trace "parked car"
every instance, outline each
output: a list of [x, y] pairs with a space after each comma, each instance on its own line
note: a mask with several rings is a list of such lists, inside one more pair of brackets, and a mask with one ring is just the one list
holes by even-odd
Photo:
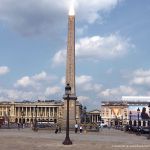
[[144, 134], [148, 134], [149, 132], [149, 127], [141, 127], [141, 133]]

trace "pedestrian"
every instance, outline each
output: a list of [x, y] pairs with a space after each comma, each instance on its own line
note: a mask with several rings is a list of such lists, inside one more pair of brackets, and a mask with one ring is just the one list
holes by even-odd
[[59, 133], [58, 132], [58, 125], [56, 125], [55, 134]]
[[75, 133], [79, 132], [78, 131], [78, 124], [76, 122], [75, 127]]
[[80, 134], [81, 134], [83, 129], [81, 124], [80, 126]]

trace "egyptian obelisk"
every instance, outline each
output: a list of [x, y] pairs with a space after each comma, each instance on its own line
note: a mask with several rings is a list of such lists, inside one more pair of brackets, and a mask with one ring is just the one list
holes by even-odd
[[[77, 97], [76, 97], [75, 80], [75, 12], [73, 7], [71, 7], [69, 11], [68, 24], [68, 34], [67, 51], [66, 68], [66, 84], [68, 84], [69, 83], [71, 87], [71, 96], [70, 96], [71, 98], [69, 102], [69, 118], [70, 126], [74, 125], [76, 121], [76, 101]], [[66, 100], [64, 100], [64, 119], [66, 119]]]

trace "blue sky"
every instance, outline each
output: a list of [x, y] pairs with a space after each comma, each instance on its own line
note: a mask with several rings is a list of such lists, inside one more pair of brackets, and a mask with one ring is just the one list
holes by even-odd
[[0, 87], [0, 101], [9, 100], [22, 100], [27, 99], [31, 100], [44, 99], [61, 99], [64, 92], [65, 60], [66, 53], [68, 13], [69, 7], [73, 2], [74, 4], [76, 12], [76, 79], [78, 100], [89, 109], [99, 108], [101, 100], [117, 100], [121, 99], [121, 96], [150, 96], [150, 63], [149, 59], [150, 19], [150, 4], [149, 0], [141, 1], [143, 0], [95, 0], [91, 1], [85, 0], [78, 0], [74, 1], [64, 0], [57, 1], [49, 0], [0, 0]]

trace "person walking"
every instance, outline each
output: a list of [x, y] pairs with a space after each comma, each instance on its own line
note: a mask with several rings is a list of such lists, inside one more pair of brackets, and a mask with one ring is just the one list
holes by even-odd
[[81, 134], [83, 129], [82, 125], [80, 125], [80, 134]]
[[76, 122], [75, 127], [75, 133], [79, 132], [78, 131], [78, 124]]
[[56, 125], [55, 134], [59, 133], [58, 132], [58, 125]]

